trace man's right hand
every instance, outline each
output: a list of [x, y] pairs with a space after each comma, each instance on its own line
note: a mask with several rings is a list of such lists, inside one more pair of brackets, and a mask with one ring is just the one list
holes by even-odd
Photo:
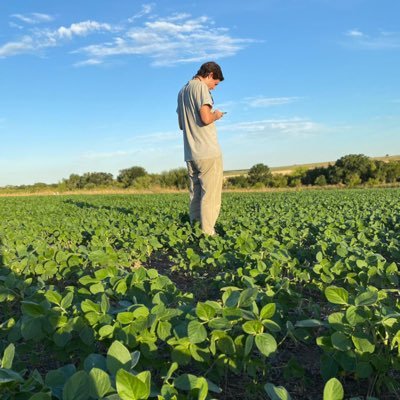
[[213, 114], [215, 118], [215, 120], [218, 120], [222, 118], [224, 114], [219, 110], [215, 110], [213, 113]]

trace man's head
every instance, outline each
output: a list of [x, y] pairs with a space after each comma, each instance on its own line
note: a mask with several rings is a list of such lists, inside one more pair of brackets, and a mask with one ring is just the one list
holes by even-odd
[[220, 82], [224, 80], [224, 79], [221, 68], [220, 67], [217, 63], [213, 62], [207, 62], [202, 65], [201, 66], [196, 75], [197, 76], [201, 78], [207, 85], [209, 89], [209, 90], [213, 90], [218, 84]]

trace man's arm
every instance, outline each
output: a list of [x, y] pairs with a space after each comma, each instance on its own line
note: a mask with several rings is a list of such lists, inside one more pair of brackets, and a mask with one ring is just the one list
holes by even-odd
[[202, 122], [206, 125], [208, 125], [223, 117], [223, 113], [219, 110], [215, 110], [213, 113], [211, 106], [206, 104], [207, 105], [203, 105], [200, 109], [200, 115]]

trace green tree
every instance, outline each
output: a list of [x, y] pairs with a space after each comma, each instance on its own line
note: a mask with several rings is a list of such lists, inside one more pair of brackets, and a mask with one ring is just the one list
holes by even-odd
[[347, 184], [349, 181], [354, 180], [354, 175], [357, 174], [361, 182], [365, 182], [372, 176], [372, 172], [375, 166], [372, 160], [368, 157], [362, 154], [351, 154], [343, 157], [339, 159], [335, 162], [335, 166], [337, 169], [337, 174], [341, 179], [342, 182]]
[[249, 182], [251, 185], [255, 185], [257, 183], [262, 183], [265, 185], [269, 185], [270, 181], [271, 181], [272, 175], [270, 168], [268, 166], [261, 163], [259, 163], [251, 167], [248, 173], [248, 178]]
[[314, 184], [318, 186], [323, 186], [327, 185], [327, 181], [325, 175], [320, 175], [315, 179]]
[[291, 187], [298, 187], [302, 185], [302, 182], [306, 175], [308, 170], [306, 167], [298, 167], [289, 175], [288, 180], [288, 185]]
[[84, 174], [83, 174], [81, 178], [83, 182], [84, 187], [89, 188], [89, 187], [104, 186], [112, 184], [114, 180], [113, 181], [113, 176], [111, 173], [101, 172], [88, 172]]
[[187, 189], [189, 186], [189, 180], [188, 173], [186, 168], [178, 168], [163, 172], [160, 176], [160, 185], [163, 187], [173, 188], [180, 189]]
[[248, 188], [250, 185], [248, 177], [247, 177], [244, 175], [236, 175], [238, 176], [233, 176], [229, 177], [225, 180], [225, 184], [224, 186], [228, 188], [230, 187], [237, 188]]
[[378, 183], [376, 184], [382, 183], [386, 181], [386, 177], [385, 162], [378, 160], [373, 160], [372, 162], [371, 171], [371, 175], [368, 181]]
[[272, 177], [270, 184], [273, 187], [278, 188], [287, 187], [288, 185], [288, 178], [286, 175], [280, 174], [273, 174]]
[[142, 167], [138, 166], [133, 166], [133, 167], [125, 169], [120, 170], [116, 180], [121, 183], [122, 183], [123, 187], [127, 187], [132, 186], [136, 179], [143, 176], [147, 175], [147, 174], [146, 170]]
[[400, 162], [398, 161], [392, 161], [394, 162], [389, 162], [384, 164], [385, 177], [385, 181], [388, 183], [393, 183], [399, 181], [400, 181]]
[[84, 183], [80, 176], [77, 174], [71, 174], [69, 177], [69, 178], [63, 180], [68, 190], [71, 190], [80, 189], [84, 187]]

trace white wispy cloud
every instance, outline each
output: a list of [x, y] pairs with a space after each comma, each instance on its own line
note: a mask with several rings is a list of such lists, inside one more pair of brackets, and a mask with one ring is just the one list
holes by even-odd
[[28, 53], [34, 50], [36, 46], [35, 45], [34, 40], [29, 36], [24, 36], [18, 41], [13, 42], [9, 42], [0, 47], [0, 58], [11, 56], [23, 53]]
[[81, 48], [79, 51], [90, 59], [104, 60], [114, 56], [127, 56], [144, 55], [151, 59], [153, 65], [162, 66], [172, 65], [180, 63], [196, 62], [213, 58], [221, 58], [234, 55], [254, 40], [248, 39], [236, 38], [230, 35], [228, 29], [216, 27], [214, 21], [206, 16], [194, 18], [189, 14], [180, 14], [169, 17], [148, 20], [141, 26], [130, 27], [112, 40], [104, 43], [91, 45]]
[[76, 37], [80, 37], [87, 36], [94, 33], [103, 33], [112, 31], [113, 27], [109, 24], [89, 20], [76, 23], [74, 23], [67, 27], [63, 26], [56, 29], [34, 29], [28, 34], [23, 36], [17, 41], [12, 41], [0, 46], [0, 58], [3, 58], [25, 53], [36, 53], [44, 49], [63, 45], [67, 40], [69, 41]]
[[257, 136], [262, 136], [269, 137], [273, 135], [298, 136], [307, 136], [316, 135], [324, 131], [325, 127], [321, 124], [311, 120], [303, 118], [292, 118], [290, 119], [271, 119], [252, 121], [242, 122], [234, 124], [223, 125], [218, 129], [223, 132], [226, 131], [235, 133], [242, 137]]
[[45, 22], [50, 22], [54, 20], [53, 16], [47, 14], [34, 12], [35, 13], [23, 14], [12, 14], [11, 17], [28, 24], [37, 24]]
[[142, 11], [140, 11], [134, 15], [132, 17], [128, 18], [128, 22], [132, 23], [133, 22], [142, 17], [151, 13], [155, 6], [155, 4], [154, 3], [151, 3], [147, 4], [143, 4], [141, 10]]
[[346, 32], [347, 37], [348, 36], [353, 37], [361, 37], [365, 36], [364, 33], [363, 33], [357, 29], [353, 29]]
[[[109, 23], [90, 20], [71, 23], [69, 26], [61, 26], [57, 28], [40, 28], [36, 27], [23, 31], [20, 37], [0, 45], [0, 57], [3, 58], [24, 53], [40, 54], [45, 48], [60, 47], [67, 43], [72, 43], [76, 46], [76, 50], [68, 50], [73, 54], [82, 54], [84, 59], [77, 61], [74, 65], [79, 67], [97, 65], [112, 59], [128, 56], [144, 56], [150, 59], [152, 65], [161, 66], [168, 66], [182, 63], [197, 62], [209, 59], [219, 59], [233, 55], [256, 40], [237, 37], [231, 34], [229, 28], [218, 26], [213, 19], [205, 15], [195, 17], [187, 13], [175, 13], [162, 17], [153, 14], [155, 3], [143, 4], [139, 12], [117, 25]], [[15, 14], [11, 18], [33, 25], [39, 22], [49, 22], [53, 20], [48, 14], [32, 13], [27, 15]], [[80, 48], [80, 38], [85, 36], [89, 44]]]
[[400, 49], [400, 32], [381, 31], [375, 34], [369, 34], [362, 32], [357, 29], [353, 29], [346, 32], [345, 36], [349, 37], [351, 41], [345, 44], [348, 45], [355, 46], [359, 48], [374, 50], [383, 50]]
[[289, 104], [295, 102], [299, 100], [299, 97], [271, 97], [257, 96], [255, 97], [248, 97], [243, 100], [243, 101], [247, 106], [256, 108], [276, 106], [279, 105]]
[[106, 23], [101, 23], [94, 21], [89, 20], [78, 23], [74, 23], [67, 27], [62, 26], [55, 31], [54, 35], [59, 38], [67, 38], [71, 39], [74, 36], [85, 36], [93, 32], [109, 31], [113, 30], [112, 29], [111, 25]]

